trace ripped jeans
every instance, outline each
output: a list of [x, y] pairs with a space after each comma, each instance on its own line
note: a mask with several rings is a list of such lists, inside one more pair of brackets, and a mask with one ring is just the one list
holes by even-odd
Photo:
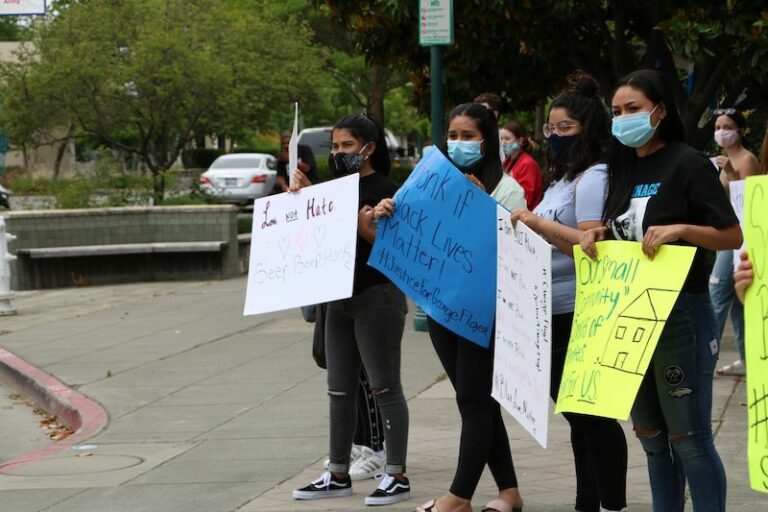
[[651, 363], [639, 390], [632, 412], [632, 418], [636, 432], [646, 453], [652, 493], [654, 512], [680, 512], [684, 511], [685, 485], [687, 479], [695, 512], [725, 512], [726, 478], [723, 466], [714, 444], [711, 424], [713, 372], [719, 353], [718, 331], [711, 303], [708, 294], [681, 293], [679, 298], [668, 318]]
[[364, 367], [384, 424], [384, 436], [386, 444], [386, 473], [392, 474], [405, 472], [405, 468], [409, 423], [408, 410], [400, 380], [401, 344], [407, 310], [405, 296], [392, 284], [379, 284], [367, 288], [350, 298], [329, 303], [326, 318], [325, 332], [328, 392], [330, 400], [330, 452], [328, 469], [333, 472], [349, 472], [349, 461], [357, 417], [357, 397], [361, 367]]

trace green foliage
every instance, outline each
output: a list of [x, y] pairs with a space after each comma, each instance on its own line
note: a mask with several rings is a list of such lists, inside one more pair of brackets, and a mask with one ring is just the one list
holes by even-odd
[[[9, 128], [13, 143], [31, 145], [57, 140], [56, 128], [72, 123], [77, 134], [90, 136], [140, 157], [156, 178], [175, 161], [183, 147], [198, 133], [224, 133], [236, 139], [269, 123], [270, 115], [277, 105], [288, 107], [294, 97], [307, 104], [314, 102], [317, 90], [294, 78], [319, 73], [319, 64], [307, 30], [300, 22], [288, 21], [278, 23], [270, 10], [259, 11], [216, 0], [93, 0], [67, 3], [58, 13], [34, 24], [32, 44], [20, 49], [18, 62], [0, 66], [0, 99], [4, 107], [0, 113], [0, 123]], [[156, 200], [162, 199], [164, 179], [154, 179]]]
[[198, 195], [192, 194], [182, 195], [167, 197], [159, 204], [162, 206], [173, 206], [196, 205], [201, 205], [208, 204], [208, 201], [204, 198]]
[[89, 208], [93, 206], [91, 199], [91, 195], [94, 190], [93, 182], [86, 180], [79, 179], [67, 182], [62, 189], [57, 191], [55, 195], [59, 208], [68, 209]]
[[200, 169], [207, 169], [217, 158], [226, 152], [222, 150], [209, 148], [194, 148], [182, 151], [181, 156], [182, 162], [185, 169], [195, 168]]

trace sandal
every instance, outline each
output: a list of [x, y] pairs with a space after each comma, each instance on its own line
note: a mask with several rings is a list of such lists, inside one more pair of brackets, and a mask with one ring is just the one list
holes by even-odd
[[438, 500], [434, 499], [433, 499], [416, 508], [416, 512], [439, 512], [437, 508], [436, 501]]
[[495, 499], [486, 504], [486, 506], [480, 512], [522, 512], [522, 507], [514, 507], [507, 502], [501, 499]]

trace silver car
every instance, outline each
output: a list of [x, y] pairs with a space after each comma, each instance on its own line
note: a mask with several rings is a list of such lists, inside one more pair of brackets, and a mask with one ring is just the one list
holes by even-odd
[[205, 173], [200, 176], [200, 188], [203, 193], [222, 202], [233, 203], [247, 203], [267, 195], [272, 191], [276, 178], [276, 168], [277, 160], [273, 155], [258, 153], [241, 153], [223, 155], [217, 158]]

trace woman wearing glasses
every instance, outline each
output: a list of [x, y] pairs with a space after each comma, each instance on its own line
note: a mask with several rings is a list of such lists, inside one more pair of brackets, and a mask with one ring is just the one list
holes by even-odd
[[366, 114], [341, 118], [333, 128], [329, 164], [336, 177], [359, 173], [360, 206], [352, 298], [328, 303], [325, 319], [325, 337], [328, 393], [330, 401], [330, 452], [328, 470], [319, 478], [303, 488], [293, 491], [293, 499], [317, 499], [352, 495], [350, 460], [357, 410], [356, 404], [361, 366], [365, 368], [374, 397], [386, 427], [384, 431], [386, 446], [386, 474], [375, 491], [365, 499], [365, 505], [387, 505], [410, 498], [410, 486], [405, 474], [409, 419], [407, 404], [402, 390], [400, 374], [401, 344], [406, 312], [405, 296], [382, 274], [366, 264], [375, 238], [371, 225], [373, 207], [382, 199], [393, 195], [395, 187], [387, 175], [391, 165], [383, 131], [375, 121]]
[[[541, 202], [534, 211], [520, 210], [513, 212], [511, 218], [513, 222], [521, 221], [552, 243], [552, 341], [551, 396], [556, 401], [563, 372], [573, 317], [576, 287], [575, 269], [572, 246], [576, 244], [584, 230], [600, 226], [607, 183], [606, 165], [602, 161], [609, 138], [610, 118], [600, 96], [598, 84], [589, 76], [577, 73], [568, 78], [571, 85], [553, 101], [544, 133], [549, 143], [549, 170], [552, 180]], [[563, 413], [571, 428], [571, 442], [574, 456], [577, 491], [575, 509], [582, 512], [617, 511], [626, 507], [627, 446], [623, 430], [616, 420], [574, 413]]]
[[[714, 123], [714, 140], [725, 154], [717, 156], [713, 160], [720, 171], [720, 180], [728, 194], [730, 191], [730, 183], [758, 173], [758, 161], [754, 154], [745, 148], [743, 143], [746, 129], [746, 120], [740, 112], [733, 108], [713, 110]], [[742, 376], [746, 374], [744, 340], [744, 315], [743, 306], [735, 297], [733, 274], [734, 259], [732, 250], [718, 251], [716, 261], [709, 282], [709, 289], [721, 338], [729, 312], [729, 310], [739, 353], [739, 359], [718, 369], [717, 373], [723, 375], [735, 375]]]
[[609, 186], [604, 217], [607, 226], [586, 231], [580, 245], [591, 258], [596, 257], [595, 241], [610, 237], [641, 242], [644, 253], [652, 259], [663, 243], [696, 247], [696, 254], [679, 298], [668, 317], [631, 411], [635, 431], [647, 455], [654, 512], [683, 512], [685, 504], [685, 484], [687, 479], [694, 511], [720, 512], [725, 510], [726, 478], [722, 463], [715, 448], [711, 426], [712, 376], [718, 355], [717, 327], [708, 291], [709, 274], [712, 267], [712, 251], [738, 248], [743, 240], [738, 221], [708, 158], [685, 143], [684, 129], [671, 88], [659, 72], [652, 70], [638, 70], [620, 80], [612, 97], [612, 130], [615, 140], [609, 152]]

